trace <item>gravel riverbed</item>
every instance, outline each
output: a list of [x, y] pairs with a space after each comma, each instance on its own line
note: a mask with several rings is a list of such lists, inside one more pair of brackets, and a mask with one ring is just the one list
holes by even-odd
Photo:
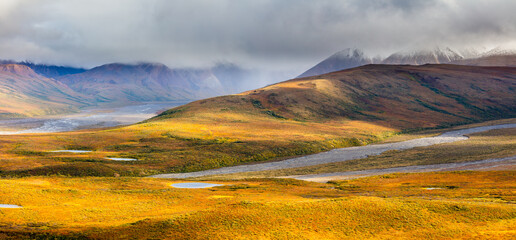
[[309, 166], [365, 158], [372, 155], [378, 155], [386, 151], [393, 150], [404, 150], [412, 148], [452, 142], [468, 139], [465, 135], [469, 134], [497, 129], [510, 128], [516, 128], [516, 124], [503, 124], [497, 125], [478, 127], [447, 132], [435, 137], [429, 137], [393, 143], [373, 144], [364, 146], [352, 147], [336, 149], [326, 152], [274, 162], [261, 163], [228, 167], [195, 172], [183, 173], [162, 174], [150, 176], [156, 178], [180, 178], [199, 177], [213, 175], [236, 173], [293, 168]]

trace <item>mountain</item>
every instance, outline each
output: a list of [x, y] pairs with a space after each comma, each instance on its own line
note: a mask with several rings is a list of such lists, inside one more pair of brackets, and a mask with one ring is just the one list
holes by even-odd
[[[227, 94], [232, 94], [259, 87], [278, 81], [283, 76], [274, 76], [268, 72], [256, 70], [249, 70], [230, 63], [218, 64], [210, 68], [180, 68], [172, 69], [160, 63], [145, 63], [131, 64], [115, 63], [102, 65], [89, 70], [78, 68], [38, 64], [34, 64], [30, 62], [18, 62], [6, 60], [0, 60], [3, 65], [15, 65], [20, 72], [26, 71], [25, 77], [48, 81], [66, 88], [66, 94], [79, 97], [81, 102], [87, 105], [108, 105], [113, 106], [144, 102], [158, 102], [199, 99]], [[17, 83], [9, 87], [14, 92], [26, 92], [26, 87]], [[44, 112], [51, 114], [55, 111], [41, 111], [38, 115]], [[73, 103], [69, 107], [74, 108], [78, 105]], [[59, 104], [65, 104], [58, 101]]]
[[305, 77], [317, 75], [351, 68], [374, 63], [373, 59], [366, 56], [364, 54], [360, 49], [347, 48], [332, 55], [300, 75], [297, 77]]
[[478, 56], [480, 52], [475, 49], [465, 49], [461, 51], [453, 50], [449, 48], [444, 48], [436, 47], [432, 49], [421, 49], [401, 51], [393, 54], [384, 59], [376, 58], [371, 58], [367, 56], [359, 49], [348, 48], [334, 54], [298, 76], [299, 77], [305, 77], [318, 75], [352, 68], [370, 64], [390, 64], [401, 65], [406, 64], [413, 65], [434, 64], [447, 63], [455, 61]]
[[65, 66], [60, 66], [41, 64], [36, 64], [29, 62], [22, 62], [18, 64], [21, 64], [27, 66], [34, 70], [37, 73], [48, 78], [54, 78], [54, 79], [65, 75], [81, 73], [86, 71], [88, 69]]
[[495, 56], [511, 56], [516, 55], [516, 49], [509, 47], [501, 46], [499, 46], [495, 48], [483, 54], [482, 53], [482, 57]]
[[85, 97], [73, 91], [64, 84], [52, 79], [39, 75], [30, 68], [24, 65], [16, 64], [2, 64], [0, 67], [0, 117], [21, 117], [64, 113], [76, 111], [80, 107], [88, 105], [89, 100]]
[[472, 58], [454, 61], [451, 63], [456, 64], [464, 65], [481, 66], [501, 66], [516, 67], [516, 49], [510, 48], [501, 47], [497, 47], [476, 57], [477, 58]]
[[162, 64], [156, 63], [122, 64], [120, 63], [113, 63], [100, 66], [78, 74], [66, 75], [58, 78], [59, 81], [67, 85], [74, 90], [80, 93], [92, 96], [98, 103], [115, 103], [122, 104], [132, 102], [167, 101], [203, 98], [222, 94], [223, 90], [221, 84], [218, 80], [210, 71], [199, 69], [171, 69]]
[[270, 84], [279, 81], [281, 76], [274, 76], [268, 72], [245, 69], [230, 63], [218, 64], [210, 68], [176, 68], [172, 69], [163, 64], [157, 63], [144, 63], [132, 64], [112, 63], [93, 68], [82, 73], [66, 75], [57, 78], [57, 80], [65, 84], [77, 92], [94, 97], [96, 103], [124, 104], [134, 102], [166, 101], [199, 99], [216, 96], [236, 93]]
[[454, 64], [464, 65], [479, 66], [499, 66], [516, 67], [516, 54], [514, 55], [501, 55], [495, 56], [497, 55], [478, 57], [480, 58], [467, 59], [455, 61], [451, 62]]
[[411, 51], [403, 51], [395, 53], [391, 55], [382, 61], [382, 64], [407, 64], [411, 65], [434, 64], [448, 63], [450, 62], [465, 59], [459, 52], [446, 47], [445, 48], [436, 47], [432, 49], [415, 50]]
[[232, 116], [253, 114], [270, 117], [270, 121], [290, 119], [297, 121], [331, 121], [342, 119], [365, 121], [400, 129], [420, 128], [501, 118], [516, 117], [516, 68], [500, 67], [484, 67], [449, 65], [401, 66], [397, 65], [368, 65], [360, 67], [317, 76], [294, 79], [240, 94], [208, 99], [191, 103], [165, 112], [151, 121], [164, 120], [172, 117], [177, 120], [210, 113], [216, 116], [230, 110]]
[[45, 77], [50, 78], [56, 78], [65, 75], [81, 73], [86, 71], [88, 69], [66, 66], [60, 66], [44, 64], [37, 64], [27, 61], [18, 62], [10, 60], [0, 60], [0, 64], [15, 64], [28, 66], [30, 68], [35, 72]]

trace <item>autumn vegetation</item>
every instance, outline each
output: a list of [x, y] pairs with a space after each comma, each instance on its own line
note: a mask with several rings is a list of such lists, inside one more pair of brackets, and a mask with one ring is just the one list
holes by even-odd
[[[477, 160], [515, 155], [514, 129], [497, 130], [473, 135], [466, 141], [401, 151], [392, 151], [364, 159], [312, 167], [229, 176], [216, 176], [209, 180], [225, 185], [208, 189], [177, 189], [169, 185], [183, 180], [140, 178], [158, 173], [185, 172], [258, 162], [271, 161], [344, 147], [364, 145], [384, 141], [397, 141], [436, 134], [455, 128], [516, 122], [514, 68], [438, 65], [420, 66], [367, 66], [319, 76], [292, 80], [240, 94], [201, 100], [166, 111], [154, 118], [130, 126], [59, 133], [10, 135], [0, 138], [0, 203], [22, 205], [22, 209], [0, 209], [0, 238], [27, 239], [140, 239], [335, 239], [380, 238], [403, 239], [490, 238], [509, 239], [516, 234], [512, 228], [516, 223], [514, 171], [461, 172], [396, 174], [325, 183], [315, 183], [271, 177], [288, 175]], [[52, 150], [91, 150], [87, 153], [56, 153]], [[135, 158], [139, 161], [112, 161], [105, 157]]]
[[226, 185], [209, 189], [175, 189], [169, 185], [178, 181], [142, 178], [104, 178], [32, 177], [0, 180], [0, 202], [23, 205], [22, 209], [0, 209], [0, 238], [28, 238], [125, 239], [155, 238], [186, 239], [290, 239], [322, 239], [387, 238], [405, 239], [422, 238], [436, 239], [449, 238], [493, 238], [508, 239], [513, 236], [516, 213], [514, 206], [515, 175], [513, 171], [467, 172], [400, 174], [393, 174], [353, 180], [324, 183], [314, 183], [284, 179], [264, 179], [216, 182]]
[[[0, 139], [0, 176], [55, 175], [84, 176], [143, 176], [159, 173], [194, 171], [254, 162], [259, 162], [315, 153], [341, 147], [356, 146], [380, 141], [396, 134], [447, 127], [515, 116], [516, 87], [513, 78], [515, 69], [500, 67], [480, 67], [445, 65], [407, 66], [371, 65], [313, 77], [295, 79], [244, 93], [201, 100], [166, 111], [154, 118], [134, 125], [110, 129], [88, 130], [62, 133], [19, 135]], [[63, 149], [85, 149], [94, 151], [88, 154], [49, 153], [49, 151]], [[117, 162], [105, 159], [105, 157], [126, 157], [139, 159], [134, 162]]]

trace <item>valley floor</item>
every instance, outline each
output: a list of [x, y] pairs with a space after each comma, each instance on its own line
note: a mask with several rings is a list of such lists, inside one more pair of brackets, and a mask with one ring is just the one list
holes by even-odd
[[377, 175], [381, 175], [393, 173], [412, 173], [421, 172], [444, 171], [478, 171], [501, 170], [507, 170], [516, 171], [516, 155], [503, 158], [488, 159], [476, 161], [457, 163], [449, 163], [429, 165], [421, 165], [402, 167], [365, 170], [345, 172], [339, 172], [316, 174], [290, 176], [286, 176], [283, 178], [292, 178], [300, 180], [319, 182], [325, 182], [337, 180], [344, 180]]
[[452, 131], [444, 133], [438, 136], [415, 139], [399, 142], [379, 144], [374, 144], [363, 146], [335, 149], [327, 152], [316, 154], [275, 162], [263, 163], [222, 168], [197, 172], [183, 173], [165, 174], [155, 175], [150, 177], [165, 178], [180, 178], [201, 177], [213, 175], [229, 174], [260, 171], [277, 170], [304, 167], [352, 160], [365, 158], [371, 155], [378, 155], [384, 152], [404, 150], [419, 147], [424, 147], [438, 144], [442, 144], [459, 141], [467, 139], [466, 134], [472, 134], [491, 130], [516, 128], [516, 123], [514, 124], [506, 124], [486, 126]]
[[419, 238], [432, 239], [472, 238], [483, 239], [511, 239], [516, 233], [513, 227], [516, 223], [515, 171], [467, 172], [414, 173], [401, 173], [326, 183], [316, 183], [290, 179], [264, 179], [229, 181], [214, 181], [224, 185], [207, 189], [188, 189], [172, 188], [171, 184], [185, 181], [145, 178], [105, 178], [33, 177], [0, 180], [0, 203], [19, 205], [23, 208], [9, 209], [0, 209], [0, 238], [5, 239], [229, 239], [411, 239]]
[[161, 111], [187, 103], [188, 102], [170, 102], [166, 103], [150, 103], [108, 108], [109, 107], [99, 108], [90, 108], [84, 109], [79, 113], [63, 115], [37, 117], [33, 118], [13, 119], [0, 119], [0, 135], [6, 135], [30, 133], [46, 133], [70, 131], [74, 130], [111, 127], [115, 126], [133, 124], [155, 116]]
[[[6, 176], [0, 179], [0, 204], [18, 205], [22, 208], [0, 208], [0, 239], [262, 239], [458, 239], [512, 239], [516, 234], [516, 173], [513, 169], [516, 149], [516, 127], [469, 134], [467, 140], [401, 150], [387, 151], [377, 156], [305, 167], [198, 177], [198, 181], [223, 185], [204, 189], [189, 189], [173, 188], [171, 184], [192, 181], [186, 180], [133, 177], [51, 176]], [[91, 141], [92, 132], [87, 131], [69, 134], [18, 136], [12, 139], [2, 139], [4, 167], [11, 163], [21, 166], [26, 163], [43, 165], [52, 160], [51, 153], [37, 151], [39, 145], [46, 149], [55, 148], [53, 142], [67, 142], [69, 147], [80, 146], [87, 140], [93, 146], [99, 142], [111, 144], [122, 136], [111, 130], [98, 131], [110, 137]], [[423, 165], [450, 164], [449, 166], [466, 165], [485, 159], [498, 159], [512, 168], [502, 169], [491, 168], [486, 171], [459, 171], [404, 173], [387, 173], [377, 169], [399, 167], [408, 169]], [[356, 171], [377, 171], [383, 175], [325, 182], [312, 182], [278, 177], [285, 176]], [[104, 162], [91, 158], [104, 153], [78, 154], [62, 153], [60, 161], [90, 160], [92, 164]], [[392, 142], [439, 135], [439, 130], [413, 134], [404, 134], [393, 137]], [[490, 125], [514, 123], [515, 119], [459, 127], [453, 130]], [[16, 143], [22, 145], [24, 150], [7, 150]], [[19, 154], [19, 160], [11, 161], [8, 154]], [[135, 166], [132, 161], [120, 165]]]

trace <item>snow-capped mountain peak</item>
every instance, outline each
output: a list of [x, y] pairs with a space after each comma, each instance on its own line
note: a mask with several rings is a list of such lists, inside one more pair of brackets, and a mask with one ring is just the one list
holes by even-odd
[[360, 66], [373, 63], [373, 59], [365, 55], [363, 51], [359, 49], [353, 48], [347, 48], [332, 55], [319, 63], [299, 76], [297, 77], [305, 77], [323, 74], [326, 73]]
[[447, 63], [453, 61], [460, 60], [465, 57], [458, 52], [448, 47], [439, 47], [437, 46], [431, 49], [418, 49], [406, 50], [394, 53], [385, 59], [382, 63], [387, 64], [405, 64], [418, 65], [431, 63], [432, 64]]
[[501, 56], [516, 55], [516, 48], [514, 48], [507, 46], [499, 46], [489, 51], [482, 54], [482, 57], [495, 56]]

